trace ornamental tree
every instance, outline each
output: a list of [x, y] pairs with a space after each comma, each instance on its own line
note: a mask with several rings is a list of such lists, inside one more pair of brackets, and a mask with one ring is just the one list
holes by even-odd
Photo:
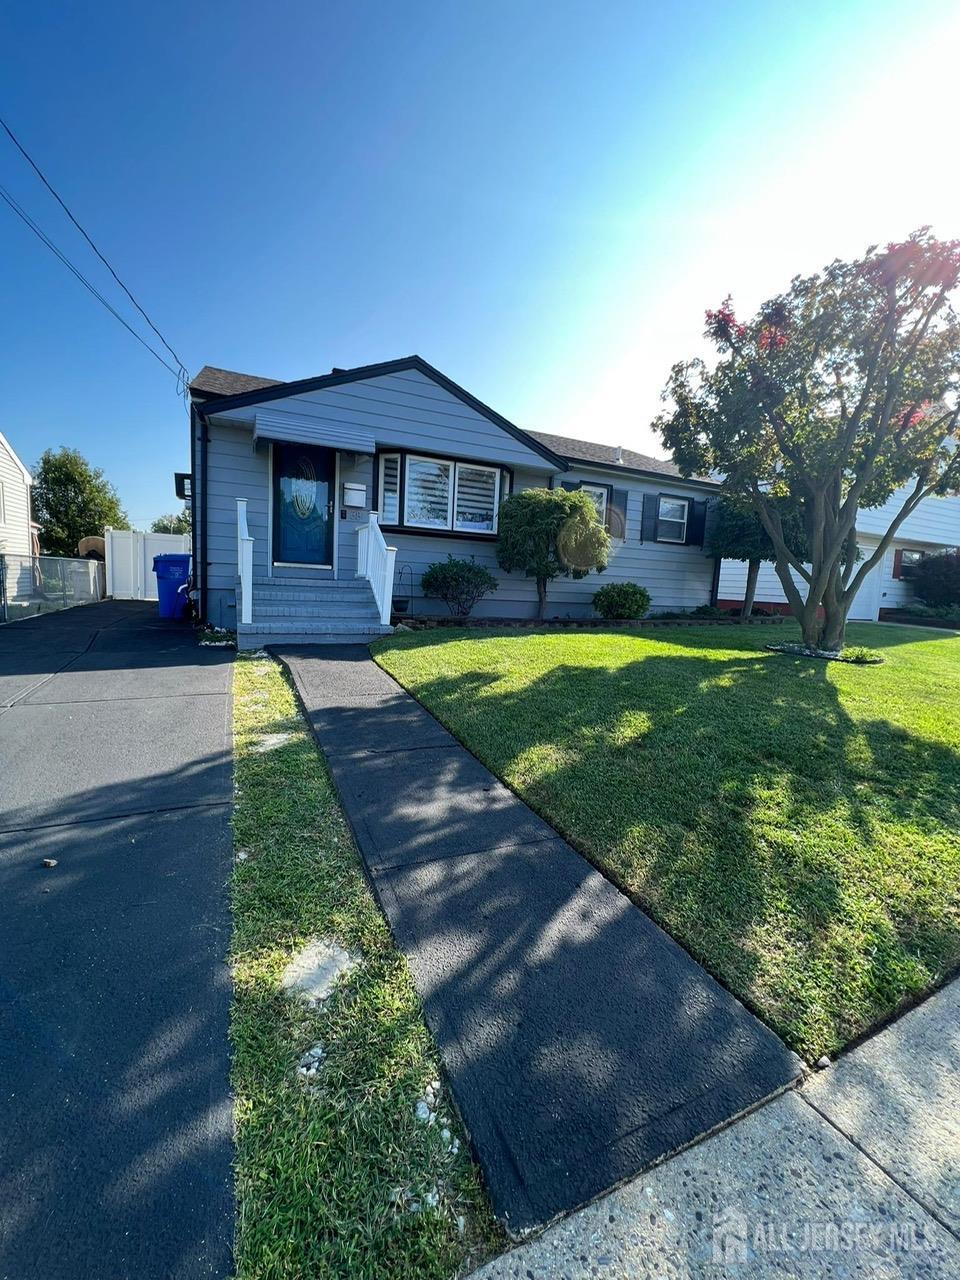
[[515, 493], [501, 505], [498, 526], [497, 558], [500, 567], [507, 571], [517, 570], [536, 580], [539, 618], [544, 619], [548, 583], [560, 575], [579, 579], [594, 571], [603, 571], [607, 566], [610, 538], [599, 519], [594, 501], [585, 492], [560, 489], [532, 488]]
[[[960, 489], [957, 388], [960, 377], [960, 325], [952, 302], [960, 275], [960, 241], [937, 241], [925, 227], [902, 243], [870, 248], [860, 260], [834, 262], [815, 275], [794, 278], [788, 290], [766, 303], [750, 321], [738, 322], [729, 299], [706, 316], [706, 333], [720, 355], [714, 367], [699, 359], [675, 364], [664, 395], [673, 405], [656, 423], [683, 474], [720, 473], [727, 493], [751, 503], [773, 544], [775, 569], [809, 648], [842, 649], [847, 611], [865, 577], [881, 559], [898, 529], [925, 497]], [[895, 508], [877, 548], [858, 561], [855, 526], [859, 507], [879, 507], [897, 494]], [[790, 547], [777, 501], [788, 496], [800, 506], [807, 546], [805, 558]]]
[[43, 554], [70, 557], [76, 555], [80, 539], [89, 535], [102, 536], [105, 526], [121, 529], [129, 528], [128, 518], [120, 503], [118, 494], [101, 469], [92, 467], [77, 450], [63, 447], [58, 450], [49, 449], [44, 452], [35, 468], [31, 497], [34, 517], [41, 526], [40, 538]]
[[[717, 558], [745, 561], [748, 567], [741, 617], [749, 618], [752, 614], [760, 565], [763, 561], [773, 562], [776, 558], [775, 547], [760, 518], [750, 502], [740, 497], [722, 496], [712, 511], [708, 525], [708, 551]], [[787, 499], [779, 499], [777, 504], [786, 542], [792, 552], [803, 560], [806, 555], [806, 547], [801, 513], [797, 504]]]

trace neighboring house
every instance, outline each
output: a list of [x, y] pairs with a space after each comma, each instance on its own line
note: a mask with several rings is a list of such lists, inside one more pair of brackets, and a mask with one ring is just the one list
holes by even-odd
[[9, 556], [31, 556], [38, 553], [36, 542], [37, 527], [31, 520], [31, 476], [3, 435], [0, 433], [0, 553]]
[[711, 601], [716, 564], [703, 550], [706, 503], [719, 486], [708, 480], [683, 480], [672, 464], [621, 449], [519, 429], [421, 359], [414, 356], [284, 384], [206, 366], [191, 384], [191, 483], [195, 574], [204, 618], [237, 631], [241, 648], [281, 640], [309, 642], [369, 637], [387, 630], [392, 596], [409, 598], [415, 614], [444, 613], [443, 604], [423, 597], [419, 581], [427, 566], [450, 555], [474, 558], [497, 576], [500, 588], [475, 608], [477, 616], [533, 618], [537, 606], [534, 580], [498, 570], [495, 551], [499, 505], [509, 493], [535, 486], [584, 488], [593, 496], [613, 539], [608, 569], [580, 580], [558, 578], [548, 587], [548, 618], [591, 617], [593, 592], [606, 581], [637, 581], [650, 590], [654, 610], [691, 608]]
[[[960, 496], [925, 498], [902, 525], [882, 558], [866, 577], [851, 606], [850, 619], [881, 621], [886, 612], [905, 607], [916, 600], [909, 581], [913, 567], [923, 557], [960, 546]], [[862, 560], [872, 554], [901, 506], [907, 492], [906, 488], [893, 495], [882, 507], [860, 510], [857, 521], [858, 544]], [[717, 593], [717, 604], [730, 607], [743, 601], [747, 564], [726, 559], [722, 562]], [[772, 563], [763, 563], [759, 572], [754, 607], [788, 611], [785, 595]], [[805, 584], [794, 574], [802, 590]]]

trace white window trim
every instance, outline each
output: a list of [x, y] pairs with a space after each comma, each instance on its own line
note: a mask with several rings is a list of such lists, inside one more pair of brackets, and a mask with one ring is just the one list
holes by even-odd
[[[448, 532], [452, 529], [456, 463], [453, 459], [439, 458], [413, 454], [406, 454], [404, 465], [403, 508], [403, 524], [408, 527], [444, 532]], [[447, 499], [447, 517], [445, 525], [415, 521], [408, 516], [408, 500], [410, 491], [409, 476], [409, 466], [411, 462], [422, 462], [437, 466], [448, 467], [450, 475]]]
[[[691, 498], [660, 494], [658, 498], [657, 515], [657, 523], [655, 541], [660, 542], [681, 545], [686, 543], [687, 532], [689, 520]], [[676, 518], [661, 516], [661, 506], [664, 501], [680, 503], [684, 503], [683, 532], [679, 538], [662, 537], [660, 533], [660, 521], [675, 523], [679, 522]]]
[[[496, 466], [471, 463], [455, 462], [453, 492], [453, 522], [451, 527], [453, 532], [474, 533], [491, 536], [497, 533], [499, 516], [501, 477], [503, 473], [502, 469]], [[492, 529], [481, 529], [474, 525], [460, 525], [456, 523], [456, 498], [461, 467], [474, 471], [488, 472], [494, 476], [494, 504]]]
[[[391, 527], [444, 534], [458, 534], [465, 537], [492, 538], [498, 533], [500, 507], [512, 491], [510, 471], [503, 466], [460, 459], [410, 453], [394, 448], [378, 453], [378, 500], [381, 522]], [[419, 522], [411, 519], [408, 514], [408, 497], [410, 493], [408, 465], [412, 461], [429, 463], [449, 468], [451, 480], [448, 498], [447, 521], [444, 525]], [[481, 529], [476, 524], [456, 524], [456, 499], [461, 469], [491, 473], [495, 480], [493, 525], [491, 529]], [[390, 458], [398, 458], [398, 480], [402, 502], [398, 502], [398, 517], [395, 522], [386, 520], [383, 513], [384, 499], [384, 477], [385, 461]]]
[[582, 482], [580, 486], [581, 491], [585, 492], [591, 495], [599, 495], [602, 499], [602, 507], [598, 512], [598, 516], [601, 524], [605, 526], [607, 521], [609, 500], [610, 496], [608, 486], [586, 482]]

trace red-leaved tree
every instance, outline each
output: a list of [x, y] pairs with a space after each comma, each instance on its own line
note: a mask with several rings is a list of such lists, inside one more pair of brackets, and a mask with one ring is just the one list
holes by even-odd
[[[960, 241], [939, 241], [925, 228], [901, 243], [870, 249], [860, 260], [834, 262], [816, 275], [795, 278], [786, 292], [768, 301], [750, 321], [739, 322], [729, 299], [706, 315], [706, 332], [721, 357], [713, 367], [698, 359], [674, 365], [665, 394], [672, 407], [656, 423], [683, 474], [719, 474], [729, 495], [749, 501], [774, 545], [776, 572], [810, 649], [841, 650], [848, 610], [864, 578], [881, 559], [898, 529], [924, 498], [960, 490], [958, 385], [960, 381], [960, 324], [952, 301], [960, 278]], [[858, 509], [883, 506], [895, 494], [901, 495], [877, 549], [858, 560], [855, 531]], [[806, 559], [792, 551], [780, 515], [781, 498], [798, 504], [805, 532]]]

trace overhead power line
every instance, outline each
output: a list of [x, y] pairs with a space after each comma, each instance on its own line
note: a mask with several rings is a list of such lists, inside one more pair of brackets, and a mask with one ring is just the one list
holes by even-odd
[[89, 291], [160, 363], [178, 379], [182, 378], [184, 370], [173, 367], [138, 333], [56, 245], [16, 201], [4, 187], [0, 186], [0, 197], [51, 251], [74, 275]]
[[[159, 329], [78, 220], [3, 118], [0, 116], [0, 126], [4, 131], [99, 259], [169, 353], [178, 366], [178, 370], [171, 370], [185, 383], [188, 378], [186, 366]], [[45, 241], [78, 276], [142, 343], [142, 339], [112, 308], [52, 244], [46, 237], [42, 237]], [[17, 210], [38, 234], [42, 234], [36, 226], [17, 206]], [[157, 355], [153, 348], [144, 342], [147, 349]]]

